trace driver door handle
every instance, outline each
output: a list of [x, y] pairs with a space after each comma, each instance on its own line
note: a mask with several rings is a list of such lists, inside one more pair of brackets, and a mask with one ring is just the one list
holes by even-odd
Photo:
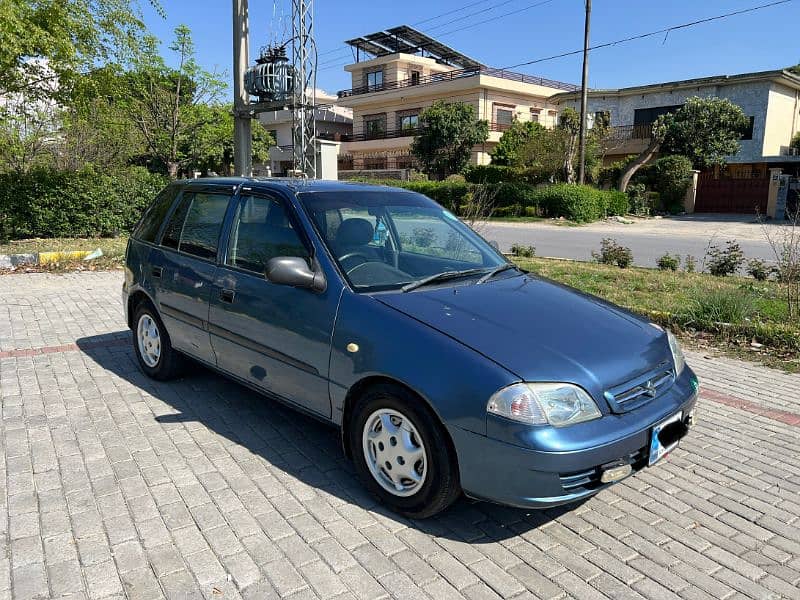
[[228, 289], [222, 289], [219, 294], [221, 301], [228, 303], [233, 303], [235, 295], [235, 291]]

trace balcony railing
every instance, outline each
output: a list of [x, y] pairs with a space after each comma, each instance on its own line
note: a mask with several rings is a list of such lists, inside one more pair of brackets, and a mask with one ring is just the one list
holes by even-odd
[[420, 132], [420, 128], [407, 129], [409, 128], [386, 131], [370, 132], [347, 134], [343, 134], [341, 137], [341, 141], [345, 142], [354, 141], [360, 141], [380, 139], [387, 139], [403, 137], [412, 137], [416, 135]]
[[616, 126], [610, 127], [605, 141], [612, 143], [620, 143], [633, 140], [637, 140], [648, 141], [652, 136], [652, 124], [647, 124], [643, 125], [638, 125]]
[[451, 81], [464, 78], [477, 76], [481, 74], [519, 82], [544, 86], [567, 91], [576, 91], [581, 88], [575, 85], [505, 70], [486, 67], [476, 67], [472, 68], [448, 71], [414, 79], [410, 78], [389, 82], [385, 82], [379, 85], [370, 85], [339, 91], [337, 94], [339, 98], [343, 98], [370, 93], [422, 85], [427, 85], [444, 81]]
[[[341, 134], [341, 141], [345, 142], [381, 139], [388, 139], [404, 137], [413, 137], [419, 134], [423, 128], [414, 128], [410, 129], [406, 128], [381, 132], [356, 133], [352, 134]], [[512, 124], [489, 122], [489, 131], [504, 132], [510, 128]]]

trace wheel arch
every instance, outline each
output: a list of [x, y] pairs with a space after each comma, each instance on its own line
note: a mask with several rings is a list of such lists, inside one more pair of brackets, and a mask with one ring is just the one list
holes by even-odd
[[129, 329], [133, 330], [135, 326], [133, 322], [135, 315], [136, 308], [143, 302], [147, 302], [156, 307], [149, 295], [141, 289], [138, 289], [128, 296], [127, 301], [127, 324]]
[[453, 458], [458, 468], [458, 458], [453, 440], [446, 426], [428, 398], [417, 390], [400, 380], [384, 375], [370, 375], [359, 380], [350, 387], [346, 395], [344, 403], [341, 424], [341, 441], [344, 453], [349, 459], [353, 458], [350, 448], [347, 442], [350, 431], [353, 408], [360, 397], [368, 390], [379, 385], [390, 385], [399, 387], [421, 400], [425, 411], [433, 418], [435, 423], [441, 430]]

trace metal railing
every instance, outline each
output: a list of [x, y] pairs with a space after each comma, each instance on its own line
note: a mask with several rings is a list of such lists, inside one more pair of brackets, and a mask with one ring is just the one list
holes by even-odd
[[385, 131], [367, 132], [348, 134], [343, 134], [341, 137], [341, 141], [345, 142], [354, 141], [361, 141], [379, 139], [387, 139], [403, 137], [412, 137], [418, 134], [421, 131], [418, 127], [413, 129], [401, 129]]
[[619, 143], [632, 140], [649, 140], [652, 136], [652, 124], [638, 125], [615, 126], [609, 127], [608, 133], [605, 139], [609, 142], [615, 142]]
[[520, 82], [544, 86], [567, 91], [579, 91], [579, 86], [562, 82], [500, 69], [485, 67], [473, 67], [473, 68], [454, 70], [416, 78], [408, 78], [396, 81], [386, 82], [379, 85], [363, 86], [337, 92], [337, 96], [341, 98], [383, 91], [436, 83], [483, 75]]

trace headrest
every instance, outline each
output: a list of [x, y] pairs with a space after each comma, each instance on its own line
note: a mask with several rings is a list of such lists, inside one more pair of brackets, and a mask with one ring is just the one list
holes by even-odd
[[368, 244], [373, 239], [374, 231], [373, 225], [368, 220], [361, 218], [351, 218], [343, 221], [338, 228], [336, 235], [336, 243], [340, 246], [359, 246]]

